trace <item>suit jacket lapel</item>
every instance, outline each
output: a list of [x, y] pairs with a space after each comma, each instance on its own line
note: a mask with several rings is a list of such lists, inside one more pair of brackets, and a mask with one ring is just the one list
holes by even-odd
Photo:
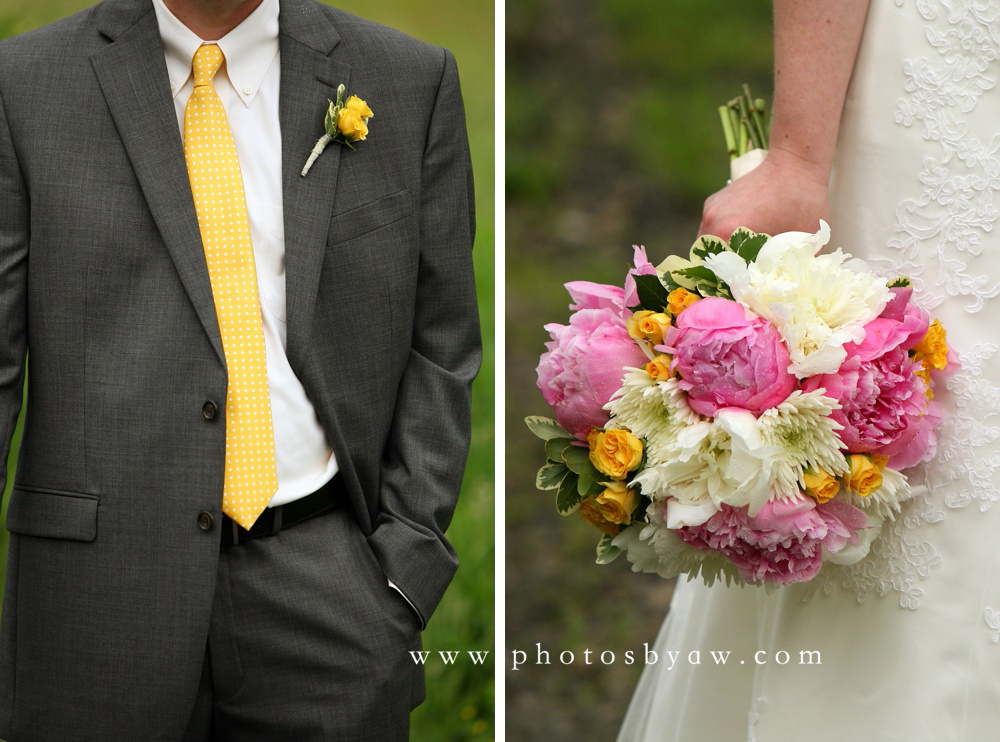
[[301, 378], [308, 353], [308, 341], [341, 157], [345, 148], [332, 143], [313, 165], [306, 177], [299, 175], [313, 146], [324, 133], [323, 121], [328, 99], [335, 99], [337, 86], [343, 84], [349, 88], [351, 69], [349, 65], [329, 56], [339, 41], [338, 32], [319, 8], [302, 0], [282, 0], [280, 15], [280, 121], [282, 136], [282, 164], [287, 316], [287, 356], [292, 367]]
[[[316, 141], [324, 134], [323, 122], [328, 99], [335, 99], [338, 84], [350, 88], [350, 65], [330, 56], [340, 39], [334, 26], [317, 6], [303, 0], [282, 0], [279, 18], [281, 71], [279, 113], [282, 144], [282, 176], [285, 247], [286, 313], [287, 324], [286, 355], [292, 368], [303, 383], [308, 385], [309, 340], [321, 269], [324, 258], [343, 145], [330, 144], [303, 178], [300, 173]], [[331, 411], [317, 408], [328, 440], [334, 449], [342, 473], [349, 482], [354, 511], [365, 533], [372, 530], [368, 507], [360, 493], [344, 437]]]
[[100, 29], [113, 42], [91, 56], [91, 62], [149, 207], [186, 290], [217, 354], [225, 361], [204, 254], [190, 187], [156, 19], [150, 0], [122, 0], [101, 6]]

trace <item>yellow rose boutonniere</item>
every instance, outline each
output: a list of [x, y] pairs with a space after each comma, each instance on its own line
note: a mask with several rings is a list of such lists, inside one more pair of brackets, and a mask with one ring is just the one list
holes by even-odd
[[374, 115], [372, 111], [365, 101], [354, 95], [352, 95], [345, 101], [344, 105], [345, 109], [352, 111], [358, 116], [363, 119], [372, 118]]
[[339, 131], [345, 138], [345, 143], [353, 141], [362, 141], [366, 139], [368, 131], [367, 125], [364, 119], [355, 111], [345, 107], [340, 110], [337, 115], [337, 127]]
[[324, 119], [325, 134], [317, 141], [301, 173], [304, 177], [329, 143], [334, 142], [342, 143], [353, 150], [353, 142], [366, 140], [368, 132], [367, 121], [375, 115], [365, 101], [353, 95], [343, 101], [345, 86], [342, 84], [337, 88], [337, 101], [328, 100], [328, 107]]
[[628, 430], [612, 429], [602, 432], [594, 428], [587, 437], [590, 450], [589, 457], [591, 462], [598, 471], [615, 479], [623, 479], [628, 472], [636, 468], [641, 463], [643, 452], [643, 443]]
[[882, 476], [881, 469], [871, 456], [864, 454], [848, 454], [848, 460], [850, 467], [847, 485], [860, 496], [864, 497], [879, 489], [882, 484]]

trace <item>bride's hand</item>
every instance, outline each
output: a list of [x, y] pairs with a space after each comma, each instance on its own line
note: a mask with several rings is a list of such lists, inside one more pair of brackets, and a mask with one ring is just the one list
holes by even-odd
[[711, 196], [705, 202], [699, 234], [709, 234], [728, 239], [738, 226], [772, 235], [787, 231], [815, 232], [819, 226], [819, 219], [829, 219], [828, 170], [808, 162], [784, 150], [772, 149], [758, 167]]

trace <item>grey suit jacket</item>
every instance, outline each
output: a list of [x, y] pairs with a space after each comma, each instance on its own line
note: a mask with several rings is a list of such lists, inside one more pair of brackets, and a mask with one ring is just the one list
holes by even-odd
[[[26, 350], [29, 382], [27, 418], [7, 524], [12, 533], [0, 636], [0, 737], [12, 735], [21, 720], [45, 713], [53, 698], [83, 730], [110, 693], [135, 716], [136, 728], [175, 738], [185, 722], [168, 713], [196, 685], [203, 658], [219, 550], [219, 531], [199, 529], [199, 513], [208, 512], [220, 524], [225, 432], [223, 415], [210, 421], [201, 412], [206, 401], [224, 404], [228, 378], [158, 31], [150, 0], [107, 0], [85, 12], [0, 44], [0, 441], [5, 455], [19, 408]], [[451, 519], [467, 451], [470, 383], [480, 364], [479, 336], [470, 251], [474, 229], [472, 185], [462, 105], [454, 59], [448, 52], [310, 0], [282, 0], [280, 23], [281, 86], [280, 109], [287, 286], [287, 358], [306, 388], [340, 463], [356, 519], [385, 573], [429, 619], [458, 563], [443, 533]], [[331, 144], [304, 179], [298, 174], [321, 130], [326, 103], [341, 82], [376, 110], [369, 137], [353, 151]]]

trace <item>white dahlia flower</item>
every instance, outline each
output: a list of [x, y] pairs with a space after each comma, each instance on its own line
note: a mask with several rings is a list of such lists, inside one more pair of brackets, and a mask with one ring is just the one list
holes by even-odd
[[823, 395], [823, 389], [805, 393], [797, 390], [779, 405], [763, 412], [757, 422], [764, 442], [780, 451], [773, 463], [773, 493], [783, 499], [797, 499], [805, 486], [803, 476], [805, 469], [819, 467], [838, 477], [849, 472], [850, 467], [842, 451], [843, 444], [836, 433], [842, 426], [830, 417], [831, 411], [840, 407], [837, 401]]

